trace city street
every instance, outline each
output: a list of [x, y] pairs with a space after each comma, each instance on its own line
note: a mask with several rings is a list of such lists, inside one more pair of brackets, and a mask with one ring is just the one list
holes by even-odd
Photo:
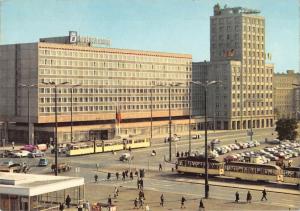
[[[196, 176], [192, 176], [180, 175], [170, 170], [175, 166], [164, 161], [164, 157], [168, 156], [169, 144], [160, 139], [156, 139], [151, 148], [136, 149], [131, 152], [134, 158], [131, 162], [125, 162], [119, 161], [119, 156], [125, 151], [119, 151], [114, 154], [110, 153], [96, 154], [83, 156], [67, 157], [63, 154], [59, 156], [59, 163], [64, 162], [70, 164], [72, 167], [71, 171], [62, 173], [59, 175], [78, 176], [84, 177], [88, 187], [92, 183], [94, 189], [101, 186], [113, 187], [119, 186], [125, 189], [131, 190], [136, 188], [136, 177], [131, 181], [127, 177], [125, 182], [116, 180], [115, 173], [120, 173], [126, 169], [134, 171], [140, 169], [145, 169], [146, 175], [144, 181], [145, 191], [152, 191], [167, 194], [183, 195], [192, 200], [204, 196], [203, 178]], [[210, 187], [210, 198], [227, 201], [234, 201], [234, 194], [238, 190], [243, 201], [248, 190], [251, 190], [254, 203], [272, 206], [283, 206], [286, 208], [300, 208], [300, 201], [298, 199], [300, 192], [293, 187], [286, 187], [286, 186], [262, 183], [260, 187], [257, 183], [243, 182], [236, 186], [236, 182], [231, 183], [225, 180], [217, 179], [210, 179], [212, 183]], [[244, 132], [234, 133], [230, 131], [219, 134], [209, 134], [209, 140], [218, 137], [222, 142], [222, 144], [234, 143], [234, 140], [245, 141], [250, 139], [246, 137]], [[38, 158], [13, 159], [15, 160], [29, 163], [31, 167], [30, 173], [47, 174], [51, 173], [50, 167], [37, 167]], [[175, 159], [175, 147], [177, 151], [188, 151], [188, 142], [185, 135], [180, 142], [172, 143], [173, 151], [173, 156]], [[272, 139], [271, 130], [258, 130], [253, 138], [262, 142], [265, 137]], [[192, 139], [192, 151], [201, 151], [204, 144], [204, 136], [200, 140]], [[260, 202], [261, 191], [264, 187], [268, 189], [269, 193], [267, 202]], [[99, 177], [99, 182], [94, 186], [94, 176], [96, 173]], [[107, 173], [112, 172], [112, 177], [110, 181], [107, 181]], [[157, 152], [157, 156], [151, 156], [151, 152], [154, 148]], [[163, 169], [162, 173], [158, 171], [158, 166], [161, 162]], [[54, 156], [51, 154], [47, 156], [52, 164]], [[102, 193], [104, 199], [109, 193]], [[89, 189], [87, 189], [87, 196], [90, 196]], [[86, 198], [92, 202], [93, 199]], [[282, 193], [279, 192], [282, 187]], [[99, 165], [97, 171], [97, 164]]]

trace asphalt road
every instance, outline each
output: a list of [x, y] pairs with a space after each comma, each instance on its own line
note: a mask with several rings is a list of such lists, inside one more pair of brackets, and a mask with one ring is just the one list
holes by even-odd
[[[169, 170], [174, 166], [164, 162], [164, 157], [168, 158], [169, 144], [164, 142], [162, 138], [154, 141], [150, 148], [136, 149], [131, 152], [134, 157], [131, 163], [119, 161], [119, 157], [124, 151], [117, 152], [116, 154], [108, 153], [71, 157], [59, 156], [59, 163], [64, 162], [69, 163], [72, 167], [72, 171], [61, 173], [61, 175], [76, 176], [84, 177], [86, 182], [93, 182], [95, 173], [99, 176], [99, 183], [111, 186], [121, 185], [125, 187], [136, 187], [136, 178], [132, 181], [126, 180], [126, 182], [116, 181], [114, 174], [116, 171], [120, 172], [125, 169], [146, 169], [146, 177], [144, 181], [146, 189], [159, 191], [166, 193], [181, 193], [187, 196], [195, 197], [204, 196], [204, 189], [203, 185], [189, 182], [189, 178], [180, 177], [181, 181], [176, 181], [176, 173], [173, 173]], [[282, 193], [269, 193], [267, 202], [260, 202], [261, 192], [252, 190], [252, 194], [254, 203], [268, 203], [274, 205], [287, 205], [292, 208], [300, 208], [299, 195], [294, 195]], [[218, 138], [222, 141], [222, 144], [234, 143], [234, 140], [243, 141], [249, 140], [244, 131], [228, 131], [217, 134], [209, 134], [209, 139]], [[217, 199], [234, 200], [234, 195], [237, 190], [236, 188], [215, 186], [210, 186], [210, 196]], [[23, 158], [21, 159], [13, 159], [17, 162], [27, 162], [31, 167], [30, 173], [47, 174], [51, 174], [50, 167], [37, 167], [39, 158]], [[182, 140], [172, 144], [172, 154], [175, 159], [175, 149], [178, 151], [188, 151], [189, 144], [187, 138], [189, 136], [185, 136], [180, 139]], [[266, 137], [270, 139], [275, 137], [271, 135], [273, 131], [269, 129], [256, 130], [254, 137], [255, 140], [263, 141]], [[203, 150], [204, 142], [204, 138], [199, 139], [192, 139], [192, 151], [199, 151]], [[239, 189], [241, 201], [245, 199], [247, 189]], [[106, 181], [107, 172], [113, 173], [112, 181]], [[158, 166], [160, 162], [163, 166], [163, 174], [158, 173]], [[50, 154], [46, 154], [52, 164], [54, 160], [54, 156]], [[154, 148], [157, 152], [157, 156], [151, 156], [151, 152]], [[96, 164], [99, 164], [99, 172], [96, 168]], [[262, 190], [265, 185], [262, 185]]]

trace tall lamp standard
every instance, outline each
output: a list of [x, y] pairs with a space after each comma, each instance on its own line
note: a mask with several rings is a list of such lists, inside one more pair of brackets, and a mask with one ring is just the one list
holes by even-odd
[[54, 136], [55, 144], [55, 176], [57, 176], [58, 172], [58, 148], [57, 131], [58, 126], [57, 115], [57, 88], [58, 86], [68, 84], [68, 82], [64, 82], [57, 84], [54, 82], [42, 82], [43, 84], [52, 86], [54, 87], [54, 91], [55, 97], [54, 95], [55, 101], [55, 138]]
[[150, 91], [150, 95], [151, 109], [151, 115], [150, 113], [151, 117], [151, 121], [150, 134], [150, 136], [152, 141], [153, 133], [153, 87], [151, 87]]
[[209, 86], [219, 83], [221, 83], [221, 81], [207, 81], [204, 83], [203, 83], [199, 81], [192, 81], [192, 83], [202, 87], [204, 88], [204, 105], [205, 123], [205, 198], [207, 199], [209, 196], [209, 192], [208, 175], [208, 157], [207, 134], [207, 91]]
[[191, 98], [192, 84], [194, 83], [189, 82], [189, 90], [188, 88], [189, 92], [189, 155], [191, 155], [191, 115], [192, 117], [191, 110]]
[[[253, 112], [251, 109], [250, 122], [251, 122], [250, 127], [250, 140], [252, 143], [253, 139], [253, 133], [254, 135], [253, 128]], [[249, 100], [245, 100], [245, 102], [250, 102], [254, 103], [257, 102], [261, 102], [264, 100], [258, 99], [247, 99]]]
[[169, 162], [171, 162], [172, 158], [172, 131], [171, 129], [172, 125], [171, 108], [171, 88], [174, 87], [179, 86], [183, 83], [176, 82], [178, 83], [171, 83], [164, 85], [160, 84], [156, 86], [160, 86], [167, 87], [168, 89], [168, 95], [169, 107], [168, 105], [169, 111], [169, 139], [168, 137], [169, 143]]
[[32, 138], [30, 130], [30, 88], [38, 86], [35, 84], [20, 84], [21, 87], [27, 88], [27, 115], [28, 121], [27, 119], [28, 123], [28, 144], [31, 145], [29, 144], [34, 144], [34, 141], [30, 139], [32, 139]]
[[81, 86], [81, 84], [75, 84], [77, 85], [72, 85], [70, 89], [71, 93], [71, 144], [73, 141], [73, 91], [75, 87]]

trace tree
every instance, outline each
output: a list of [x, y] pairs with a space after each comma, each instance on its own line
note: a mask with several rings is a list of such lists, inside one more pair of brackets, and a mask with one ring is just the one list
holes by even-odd
[[293, 118], [294, 119], [289, 119], [281, 118], [283, 119], [279, 119], [276, 123], [276, 130], [278, 134], [278, 139], [281, 140], [295, 140], [298, 134], [296, 130], [298, 128], [297, 121], [297, 120]]

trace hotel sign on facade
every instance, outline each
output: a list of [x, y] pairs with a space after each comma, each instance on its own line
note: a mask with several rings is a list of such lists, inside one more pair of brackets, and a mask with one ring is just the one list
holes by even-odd
[[83, 36], [78, 36], [76, 31], [70, 31], [69, 34], [69, 39], [70, 43], [87, 43], [91, 46], [103, 46], [110, 47], [111, 43], [111, 40], [107, 39], [99, 38], [95, 37]]

